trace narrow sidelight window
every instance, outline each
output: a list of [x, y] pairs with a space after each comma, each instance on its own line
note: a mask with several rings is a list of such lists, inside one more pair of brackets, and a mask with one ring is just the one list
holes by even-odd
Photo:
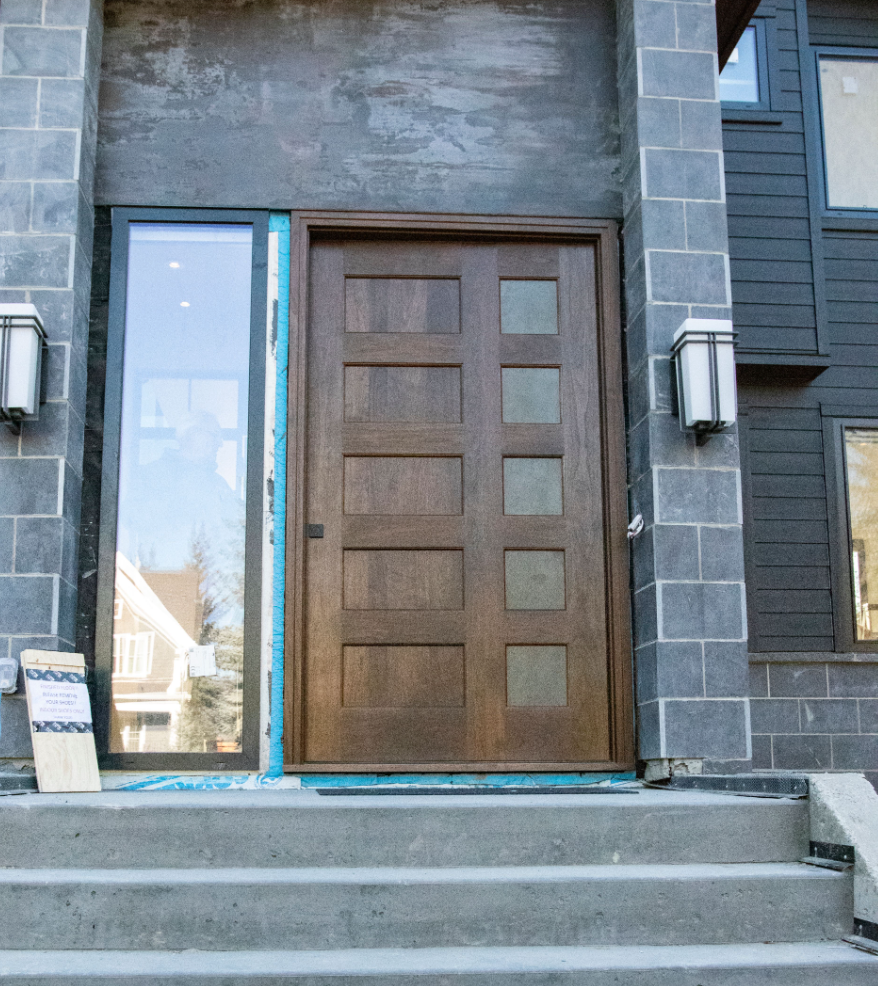
[[845, 453], [847, 472], [848, 505], [850, 522], [850, 548], [852, 591], [856, 641], [878, 641], [878, 429], [846, 428], [845, 433]]
[[253, 550], [259, 551], [258, 516], [248, 524], [248, 497], [252, 501], [254, 472], [261, 472], [261, 405], [254, 421], [253, 391], [265, 371], [254, 325], [254, 292], [264, 296], [264, 284], [255, 283], [254, 241], [259, 230], [250, 223], [143, 222], [124, 222], [113, 234], [127, 238], [121, 366], [122, 374], [109, 708], [109, 752], [115, 754], [210, 754], [221, 759], [245, 752], [245, 690], [258, 689], [258, 682], [245, 679], [245, 656], [253, 613]]
[[821, 56], [819, 60], [820, 93], [825, 161], [827, 207], [835, 209], [878, 209], [878, 94], [878, 58], [836, 57]]

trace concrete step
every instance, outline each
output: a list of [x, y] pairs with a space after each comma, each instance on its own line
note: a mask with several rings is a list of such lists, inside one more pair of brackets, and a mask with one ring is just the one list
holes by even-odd
[[0, 867], [21, 865], [21, 846], [29, 846], [28, 865], [37, 867], [170, 868], [190, 867], [453, 866], [777, 862], [797, 860], [808, 853], [807, 802], [647, 790], [635, 795], [324, 797], [313, 791], [149, 792], [109, 792], [93, 795], [24, 795], [0, 798]]
[[852, 877], [848, 874], [792, 863], [611, 866], [552, 867], [228, 869], [138, 870], [0, 870], [0, 896], [5, 903], [0, 928], [0, 949], [324, 949], [498, 946], [679, 945], [836, 939], [852, 931]]
[[839, 942], [802, 942], [794, 944], [757, 944], [698, 946], [406, 949], [328, 951], [176, 952], [10, 951], [0, 954], [0, 982], [5, 986], [89, 986], [128, 986], [141, 982], [156, 986], [263, 986], [283, 981], [302, 986], [335, 986], [348, 981], [364, 986], [565, 986], [874, 986], [878, 979], [878, 959]]

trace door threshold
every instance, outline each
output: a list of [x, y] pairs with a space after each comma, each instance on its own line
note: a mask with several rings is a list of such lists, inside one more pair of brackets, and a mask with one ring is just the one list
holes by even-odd
[[350, 793], [354, 791], [374, 794], [425, 793], [477, 793], [486, 789], [505, 792], [543, 793], [550, 788], [553, 793], [573, 793], [572, 788], [606, 788], [635, 781], [637, 777], [633, 771], [620, 772], [548, 774], [528, 773], [504, 774], [467, 774], [459, 773], [437, 774], [352, 774], [302, 775], [300, 779], [302, 789], [317, 789], [318, 793]]

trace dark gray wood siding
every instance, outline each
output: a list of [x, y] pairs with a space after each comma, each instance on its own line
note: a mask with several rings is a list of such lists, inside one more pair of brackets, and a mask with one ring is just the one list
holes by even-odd
[[849, 46], [878, 45], [878, 4], [871, 2], [864, 3], [859, 0], [809, 0], [808, 7], [810, 36], [811, 44]]
[[739, 359], [746, 361], [747, 353], [816, 353], [818, 347], [807, 170], [795, 0], [780, 0], [770, 8], [777, 14], [765, 19], [770, 63], [770, 113], [753, 111], [753, 122], [727, 122], [724, 126], [724, 140], [734, 320], [738, 332]]
[[[825, 336], [832, 364], [808, 383], [796, 378], [780, 364], [758, 379], [743, 375], [740, 390], [742, 410], [742, 466], [744, 473], [750, 647], [755, 652], [811, 652], [839, 650], [840, 640], [838, 621], [846, 618], [833, 593], [829, 538], [846, 536], [843, 531], [833, 534], [832, 519], [838, 516], [837, 488], [827, 482], [826, 463], [832, 463], [836, 450], [824, 448], [824, 423], [831, 418], [874, 418], [878, 428], [878, 220], [818, 219], [813, 251], [820, 256], [818, 291], [824, 296]], [[810, 45], [878, 45], [878, 4], [868, 0], [809, 0]], [[788, 226], [763, 247], [778, 275], [777, 290], [786, 298], [795, 269], [786, 268], [787, 257], [803, 258], [810, 243], [807, 218], [801, 215], [796, 239], [788, 235], [797, 227]], [[746, 271], [741, 252], [746, 243], [737, 231], [737, 219], [731, 220], [733, 271]], [[738, 299], [748, 297], [749, 283], [737, 276], [733, 282], [736, 320], [750, 312]], [[776, 323], [770, 333], [779, 348], [789, 337], [790, 326]], [[790, 47], [775, 52], [789, 80], [793, 61]], [[802, 114], [786, 114], [778, 136], [792, 125], [787, 118], [802, 120]], [[817, 126], [816, 107], [804, 106], [811, 126]], [[791, 174], [789, 188], [802, 190], [799, 173]], [[753, 327], [738, 326], [744, 340], [752, 337]], [[749, 180], [757, 187], [765, 172], [755, 172]], [[767, 230], [781, 229], [774, 218], [765, 220]], [[785, 0], [777, 9], [794, 10], [794, 2]], [[835, 572], [835, 580], [846, 578], [847, 572]], [[753, 154], [753, 167], [759, 167], [759, 159]]]

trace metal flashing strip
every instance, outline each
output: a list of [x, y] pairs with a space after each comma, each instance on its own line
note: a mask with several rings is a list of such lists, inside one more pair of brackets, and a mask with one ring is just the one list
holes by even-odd
[[798, 776], [748, 774], [730, 775], [675, 775], [668, 783], [651, 783], [650, 786], [670, 791], [697, 791], [758, 797], [799, 799], [808, 797], [809, 788], [807, 778]]
[[271, 213], [269, 219], [269, 231], [278, 233], [278, 289], [277, 312], [274, 468], [273, 504], [274, 508], [272, 634], [271, 682], [270, 686], [269, 755], [267, 778], [281, 778], [283, 774], [284, 621], [286, 494], [288, 377], [289, 360], [290, 239], [291, 220], [288, 213]]
[[314, 789], [319, 795], [328, 796], [411, 796], [436, 795], [440, 796], [499, 795], [593, 795], [640, 794], [640, 787], [633, 785], [578, 784], [574, 785], [499, 786], [477, 785], [473, 786], [451, 785], [436, 786], [424, 785], [377, 785], [362, 787], [319, 787]]
[[371, 793], [412, 793], [414, 788], [422, 789], [431, 788], [445, 791], [451, 788], [525, 789], [529, 793], [539, 793], [538, 789], [546, 787], [562, 788], [569, 793], [571, 786], [614, 786], [618, 784], [635, 782], [636, 776], [633, 771], [614, 773], [526, 774], [438, 774], [385, 775], [381, 774], [341, 775], [305, 775], [301, 777], [302, 788], [331, 789], [369, 788]]

